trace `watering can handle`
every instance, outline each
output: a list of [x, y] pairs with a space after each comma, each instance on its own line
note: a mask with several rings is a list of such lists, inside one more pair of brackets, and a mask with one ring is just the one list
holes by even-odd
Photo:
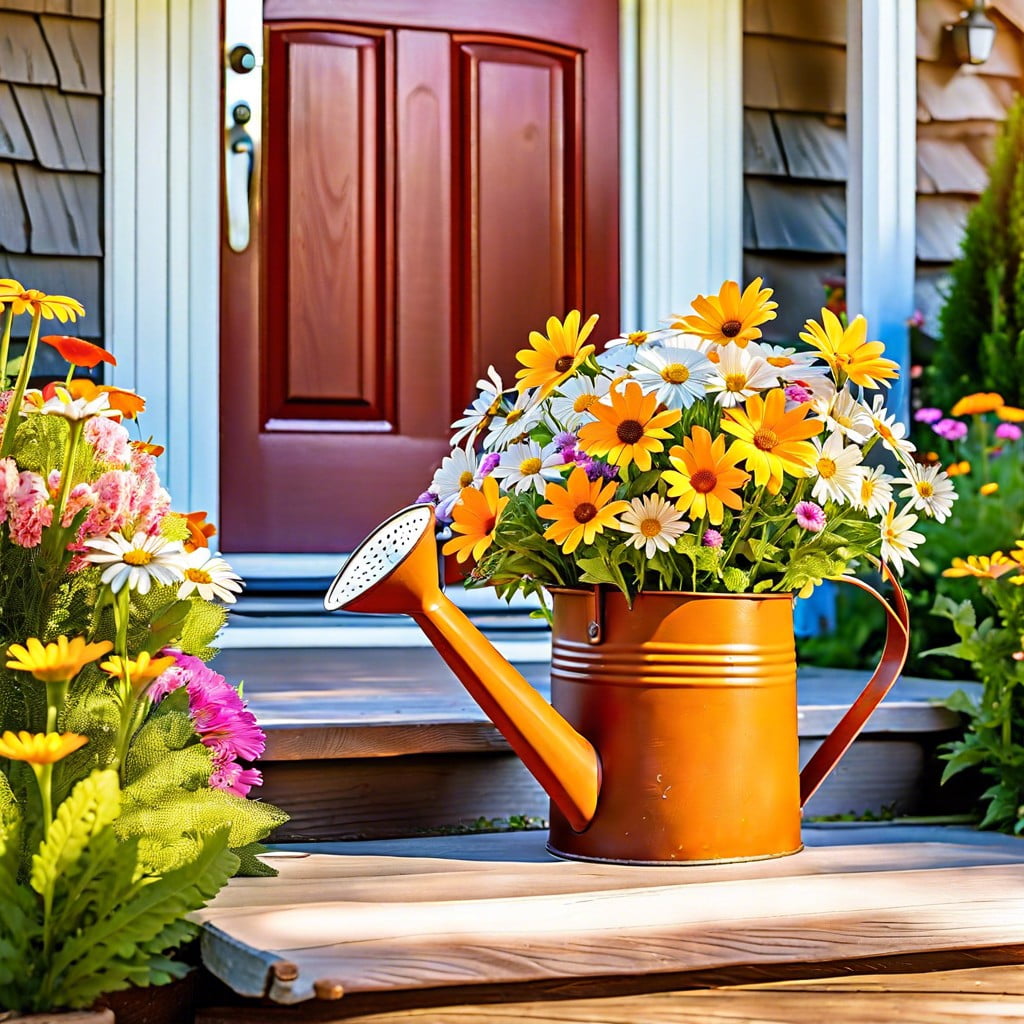
[[842, 581], [853, 585], [868, 593], [880, 603], [886, 612], [886, 637], [881, 659], [868, 683], [852, 705], [817, 750], [800, 773], [800, 804], [802, 808], [830, 773], [865, 725], [869, 717], [894, 684], [901, 673], [909, 651], [909, 615], [905, 595], [897, 579], [883, 562], [882, 569], [884, 577], [892, 584], [894, 608], [872, 587], [853, 577], [840, 577]]

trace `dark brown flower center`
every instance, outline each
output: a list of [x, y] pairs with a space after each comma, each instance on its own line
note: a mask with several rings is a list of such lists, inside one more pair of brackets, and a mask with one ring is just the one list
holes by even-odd
[[574, 362], [573, 357], [567, 355], [563, 355], [556, 360], [554, 366], [557, 372], [564, 373], [571, 369]]
[[574, 511], [574, 517], [578, 523], [584, 524], [590, 521], [597, 515], [598, 509], [592, 503], [584, 502], [577, 505]]
[[763, 451], [772, 451], [779, 443], [779, 439], [776, 433], [768, 428], [762, 428], [754, 433], [752, 440], [755, 447]]
[[721, 332], [725, 337], [732, 338], [739, 334], [742, 328], [742, 323], [737, 320], [731, 320], [724, 322], [721, 328]]
[[644, 429], [642, 424], [635, 420], [624, 420], [616, 427], [616, 433], [618, 438], [622, 443], [632, 445], [639, 441], [644, 435]]
[[701, 469], [691, 475], [690, 481], [691, 485], [696, 492], [703, 494], [709, 493], [714, 490], [717, 484], [717, 477], [715, 473], [708, 469]]

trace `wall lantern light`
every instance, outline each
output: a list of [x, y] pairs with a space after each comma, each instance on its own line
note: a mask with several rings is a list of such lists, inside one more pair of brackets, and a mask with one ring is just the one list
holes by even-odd
[[970, 8], [962, 12], [958, 22], [945, 25], [950, 34], [954, 54], [959, 64], [980, 65], [988, 59], [992, 51], [996, 34], [996, 25], [987, 17], [985, 0], [974, 0]]

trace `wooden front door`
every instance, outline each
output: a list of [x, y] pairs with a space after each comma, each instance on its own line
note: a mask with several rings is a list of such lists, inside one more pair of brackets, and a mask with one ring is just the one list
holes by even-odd
[[225, 223], [221, 286], [221, 540], [225, 551], [297, 552], [350, 550], [377, 522], [418, 497], [447, 449], [448, 427], [474, 394], [474, 383], [493, 362], [509, 383], [529, 331], [574, 308], [601, 314], [599, 338], [618, 334], [618, 2], [608, 0], [263, 0], [264, 38], [262, 137], [255, 156], [248, 246], [230, 246]]

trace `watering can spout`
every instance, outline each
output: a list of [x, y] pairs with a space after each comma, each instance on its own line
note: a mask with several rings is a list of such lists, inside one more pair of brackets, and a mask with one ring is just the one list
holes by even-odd
[[352, 553], [330, 587], [324, 601], [326, 609], [410, 615], [424, 631], [439, 653], [528, 768], [576, 832], [583, 831], [595, 815], [600, 785], [600, 762], [593, 745], [581, 735], [505, 660], [467, 618], [441, 591], [434, 528], [434, 513], [431, 505], [413, 505], [388, 518]]

